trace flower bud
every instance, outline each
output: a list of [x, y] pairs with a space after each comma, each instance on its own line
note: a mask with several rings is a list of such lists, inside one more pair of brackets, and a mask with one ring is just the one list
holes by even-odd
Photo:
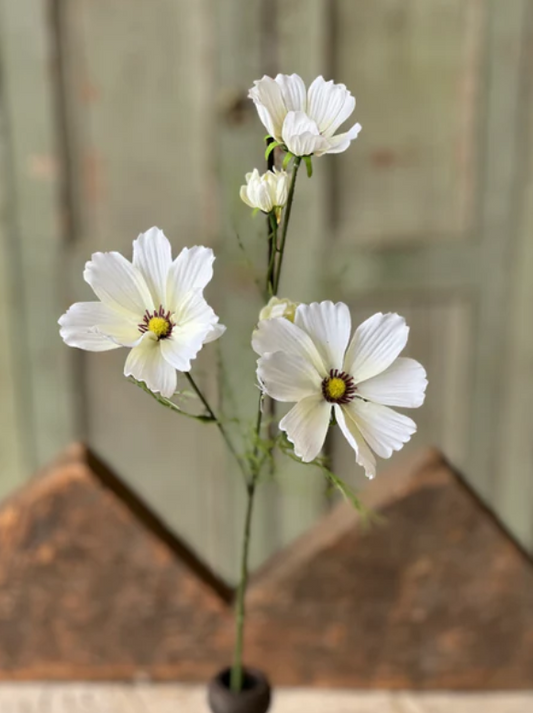
[[299, 303], [296, 303], [286, 298], [280, 298], [273, 296], [260, 312], [259, 319], [261, 321], [279, 317], [283, 317], [294, 323], [296, 309]]
[[249, 206], [267, 213], [284, 206], [287, 202], [289, 177], [285, 171], [276, 169], [270, 170], [261, 175], [256, 168], [253, 172], [246, 174], [246, 185], [241, 186], [240, 195], [241, 199]]

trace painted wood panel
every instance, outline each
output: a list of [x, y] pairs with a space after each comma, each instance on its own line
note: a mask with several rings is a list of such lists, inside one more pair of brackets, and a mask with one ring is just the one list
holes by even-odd
[[8, 144], [7, 163], [10, 184], [7, 188], [9, 199], [7, 236], [18, 257], [17, 303], [23, 314], [19, 327], [19, 334], [13, 334], [13, 348], [18, 368], [11, 378], [16, 379], [19, 403], [22, 408], [23, 435], [26, 462], [32, 470], [52, 457], [76, 435], [78, 427], [74, 390], [72, 359], [58, 338], [56, 323], [61, 310], [64, 261], [64, 242], [59, 203], [59, 171], [54, 133], [54, 88], [52, 78], [52, 40], [47, 21], [46, 4], [41, 0], [22, 0], [16, 3], [4, 0], [0, 3], [2, 83], [5, 140]]
[[[242, 484], [216, 433], [167, 413], [121, 378], [125, 353], [83, 354], [64, 348], [56, 334], [56, 317], [73, 301], [91, 297], [80, 275], [92, 251], [117, 249], [129, 254], [134, 237], [155, 223], [166, 230], [176, 250], [195, 243], [213, 246], [219, 258], [208, 296], [229, 328], [226, 339], [202, 353], [196, 373], [214, 401], [230, 414], [234, 403], [243, 422], [252, 424], [257, 400], [250, 332], [262, 302], [236, 238], [238, 232], [250, 260], [260, 266], [266, 257], [265, 224], [240, 203], [237, 192], [247, 171], [264, 165], [261, 125], [246, 95], [251, 82], [265, 73], [298, 71], [308, 81], [320, 73], [346, 83], [357, 96], [356, 118], [364, 125], [360, 138], [346, 154], [316, 160], [313, 180], [300, 175], [286, 267], [294, 277], [282, 281], [282, 290], [295, 300], [344, 299], [361, 319], [375, 309], [404, 311], [412, 325], [411, 352], [427, 364], [431, 379], [427, 405], [416, 416], [421, 428], [415, 445], [434, 442], [443, 448], [525, 543], [533, 543], [530, 473], [533, 454], [527, 420], [532, 382], [528, 319], [533, 266], [530, 259], [531, 87], [529, 79], [532, 1], [387, 0], [371, 3], [362, 0], [227, 0], [152, 0], [72, 0], [47, 3], [42, 0], [0, 0], [2, 198], [5, 209], [0, 227], [0, 318], [5, 321], [13, 295], [12, 254], [18, 260], [25, 324], [23, 337], [0, 347], [0, 372], [5, 380], [0, 409], [0, 465], [7, 464], [0, 487], [3, 493], [80, 432], [224, 577], [234, 578], [242, 524]], [[258, 501], [253, 560], [255, 566], [310, 525], [327, 507], [322, 479], [306, 468], [281, 463], [276, 478], [264, 483]], [[341, 438], [330, 446], [344, 476], [361, 479]], [[216, 389], [223, 363], [228, 388]]]
[[[22, 391], [19, 387], [23, 376], [22, 371], [17, 369], [17, 363], [14, 340], [2, 339], [0, 345], [0, 496], [4, 495], [25, 479], [29, 464], [24, 463], [24, 449], [22, 407]], [[9, 208], [10, 199], [9, 168], [9, 147], [4, 113], [1, 124], [4, 131], [0, 145], [0, 321], [1, 325], [18, 325], [20, 307], [17, 303], [17, 284], [20, 272], [16, 247], [10, 239], [11, 235], [9, 219], [11, 215]]]
[[363, 126], [357, 149], [337, 166], [340, 195], [337, 205], [340, 239], [351, 245], [365, 243], [395, 245], [411, 242], [433, 242], [463, 238], [472, 217], [472, 203], [475, 190], [476, 133], [477, 95], [483, 34], [484, 0], [432, 0], [388, 0], [376, 3], [346, 0], [337, 3], [335, 18], [335, 78], [356, 89], [357, 97], [357, 118]]
[[[93, 251], [116, 249], [131, 255], [131, 243], [138, 233], [155, 224], [164, 229], [176, 253], [186, 244], [214, 245], [213, 142], [211, 127], [217, 98], [211, 94], [209, 71], [211, 65], [210, 18], [205, 3], [186, 4], [160, 1], [149, 6], [142, 2], [76, 2], [63, 5], [63, 38], [67, 63], [66, 80], [67, 108], [72, 135], [72, 162], [81, 171], [74, 179], [74, 190], [79, 207], [77, 231], [71, 257], [72, 286], [70, 300], [89, 297], [90, 291], [80, 280], [82, 265]], [[229, 526], [219, 508], [219, 495], [226, 483], [219, 459], [225, 457], [217, 432], [168, 413], [121, 377], [126, 352], [120, 351], [103, 355], [83, 354], [88, 441], [138, 489], [180, 533], [192, 541], [201, 553], [224, 568], [224, 555], [216, 548], [222, 546]], [[213, 349], [201, 359], [197, 372], [212, 390], [216, 357]], [[191, 67], [202, 67], [201, 81], [192, 81]], [[206, 513], [199, 523], [198, 512]]]

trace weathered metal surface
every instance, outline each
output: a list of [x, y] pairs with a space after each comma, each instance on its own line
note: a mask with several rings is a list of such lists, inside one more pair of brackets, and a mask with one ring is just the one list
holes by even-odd
[[[380, 524], [366, 530], [352, 510], [343, 504], [254, 576], [248, 598], [247, 662], [265, 669], [275, 684], [348, 688], [493, 690], [533, 688], [533, 567], [531, 561], [437, 453], [430, 450], [406, 461], [403, 466], [377, 480], [364, 499], [383, 518]], [[230, 659], [233, 634], [230, 590], [206, 569], [110, 471], [79, 446], [58, 464], [6, 503], [0, 511], [0, 679], [135, 679], [142, 675], [158, 680], [203, 681]]]

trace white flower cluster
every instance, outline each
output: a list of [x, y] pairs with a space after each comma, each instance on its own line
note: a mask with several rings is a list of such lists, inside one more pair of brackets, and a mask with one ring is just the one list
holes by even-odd
[[[276, 401], [295, 404], [278, 424], [294, 447], [294, 453], [305, 462], [311, 462], [319, 455], [333, 417], [369, 478], [377, 472], [374, 453], [386, 459], [405, 444], [417, 428], [412, 420], [389, 407], [418, 408], [423, 402], [427, 382], [425, 370], [417, 361], [399, 356], [406, 345], [409, 331], [404, 319], [396, 314], [375, 314], [352, 332], [349, 308], [342, 302], [299, 304], [277, 295], [296, 170], [301, 159], [345, 151], [361, 129], [358, 123], [344, 133], [335, 133], [354, 111], [356, 101], [346, 87], [318, 77], [307, 90], [299, 75], [279, 75], [274, 79], [267, 76], [255, 82], [249, 93], [274, 145], [296, 162], [291, 175], [275, 168], [261, 175], [257, 169], [248, 174], [239, 194], [246, 205], [272, 216], [271, 253], [267, 284], [271, 298], [261, 311], [251, 344], [258, 355], [257, 376], [263, 392]], [[133, 241], [133, 258], [131, 262], [117, 252], [95, 253], [85, 267], [84, 277], [99, 300], [75, 304], [59, 319], [61, 337], [68, 345], [91, 351], [103, 351], [125, 347], [129, 349], [123, 373], [145, 384], [148, 389], [170, 399], [177, 390], [177, 372], [187, 372], [203, 345], [218, 338], [225, 330], [202, 294], [213, 275], [213, 250], [198, 246], [183, 249], [173, 261], [170, 243], [160, 229], [153, 227]], [[285, 213], [281, 242], [276, 234], [281, 215]]]

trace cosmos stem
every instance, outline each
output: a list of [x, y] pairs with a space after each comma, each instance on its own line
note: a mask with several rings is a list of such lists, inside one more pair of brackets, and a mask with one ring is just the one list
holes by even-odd
[[279, 248], [279, 255], [276, 273], [273, 285], [273, 296], [277, 295], [278, 291], [285, 248], [288, 227], [291, 215], [294, 198], [296, 181], [299, 167], [301, 163], [302, 158], [296, 155], [294, 162], [285, 213]]
[[215, 422], [229, 450], [237, 462], [242, 473], [247, 481], [247, 471], [228, 434], [220, 420], [216, 416], [203, 393], [194, 380], [190, 372], [185, 372], [185, 375], [194, 391], [202, 403], [213, 422]]
[[[246, 608], [245, 601], [249, 575], [249, 550], [255, 495], [260, 472], [260, 466], [258, 462], [259, 450], [259, 441], [261, 433], [263, 413], [263, 394], [259, 398], [255, 433], [256, 441], [251, 462], [251, 474], [246, 486], [247, 502], [242, 545], [240, 576], [235, 603], [236, 635], [233, 660], [230, 679], [231, 691], [240, 692], [243, 686], [243, 656], [245, 621]], [[293, 170], [283, 224], [280, 244], [277, 247], [277, 221], [274, 229], [275, 216], [271, 224], [272, 232], [269, 238], [272, 242], [270, 246], [269, 263], [267, 274], [267, 289], [271, 286], [273, 296], [277, 296], [279, 285], [288, 229], [294, 197], [297, 173], [301, 162], [301, 157], [295, 157]]]

